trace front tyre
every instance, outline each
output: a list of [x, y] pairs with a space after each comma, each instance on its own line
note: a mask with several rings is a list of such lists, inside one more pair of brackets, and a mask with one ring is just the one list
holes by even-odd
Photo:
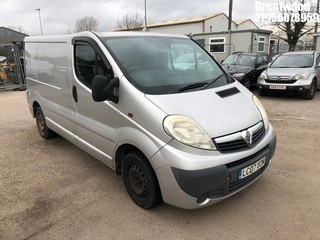
[[55, 132], [48, 128], [46, 124], [45, 117], [42, 111], [41, 107], [37, 107], [36, 110], [36, 114], [35, 114], [37, 126], [39, 133], [44, 139], [48, 139], [52, 138], [56, 135]]
[[162, 202], [162, 199], [159, 185], [155, 174], [151, 166], [145, 156], [139, 152], [135, 151], [128, 154], [124, 157], [122, 165], [122, 171], [123, 181], [126, 189], [131, 198], [136, 204], [142, 208], [147, 209], [153, 208], [157, 205]]
[[310, 89], [302, 96], [306, 99], [311, 100], [314, 98], [316, 91], [316, 82], [314, 79], [311, 84]]
[[267, 94], [266, 90], [262, 88], [259, 88], [258, 86], [258, 92], [259, 96], [266, 96]]
[[246, 88], [250, 90], [252, 86], [251, 82], [249, 78], [244, 78], [246, 79], [243, 79], [242, 83]]

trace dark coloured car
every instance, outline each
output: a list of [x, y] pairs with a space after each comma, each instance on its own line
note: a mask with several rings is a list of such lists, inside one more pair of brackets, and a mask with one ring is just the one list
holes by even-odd
[[260, 74], [266, 69], [268, 65], [273, 59], [267, 54], [262, 52], [260, 53], [236, 52], [228, 57], [222, 64], [222, 67], [232, 76], [237, 80], [242, 83], [245, 87], [249, 89], [253, 86], [257, 85], [257, 80]]

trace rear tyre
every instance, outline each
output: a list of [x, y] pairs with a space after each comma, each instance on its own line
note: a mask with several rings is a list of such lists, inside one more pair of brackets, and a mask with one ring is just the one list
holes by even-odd
[[153, 208], [157, 205], [162, 202], [162, 199], [159, 185], [155, 174], [151, 166], [146, 158], [139, 152], [135, 151], [126, 155], [123, 160], [122, 167], [123, 182], [127, 191], [131, 198], [136, 204], [142, 208], [147, 209]]
[[44, 139], [48, 139], [53, 138], [56, 134], [56, 133], [47, 127], [44, 114], [43, 113], [41, 107], [37, 107], [36, 110], [36, 120], [37, 126], [39, 133]]

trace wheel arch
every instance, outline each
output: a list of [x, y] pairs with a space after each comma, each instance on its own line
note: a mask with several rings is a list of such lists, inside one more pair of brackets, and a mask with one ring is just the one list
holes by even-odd
[[320, 89], [320, 84], [318, 84], [318, 81], [317, 76], [314, 76], [313, 81], [314, 81], [316, 85], [316, 89]]
[[32, 116], [35, 117], [36, 115], [36, 111], [37, 107], [41, 107], [39, 103], [36, 101], [34, 101], [32, 105]]
[[150, 160], [157, 152], [171, 140], [170, 136], [166, 139], [161, 139], [153, 134], [145, 130], [138, 129], [131, 127], [126, 127], [121, 129], [121, 133], [120, 131], [117, 146], [113, 154], [114, 160], [114, 165], [117, 175], [121, 175], [121, 169], [122, 161], [125, 155], [133, 151], [137, 151], [141, 153], [148, 160], [148, 164], [154, 169], [157, 167], [154, 162]]
[[115, 156], [115, 168], [117, 176], [122, 174], [121, 168], [122, 166], [122, 162], [125, 156], [126, 155], [131, 152], [136, 151], [137, 151], [146, 156], [140, 149], [133, 145], [129, 144], [122, 144], [117, 150]]

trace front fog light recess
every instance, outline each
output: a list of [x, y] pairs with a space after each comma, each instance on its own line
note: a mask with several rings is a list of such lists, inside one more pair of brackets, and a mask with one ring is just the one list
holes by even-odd
[[202, 149], [211, 150], [216, 150], [216, 148], [212, 141], [206, 133], [191, 119], [185, 116], [179, 115], [169, 115], [164, 119], [163, 126], [166, 133], [173, 138], [182, 143], [193, 147]]

